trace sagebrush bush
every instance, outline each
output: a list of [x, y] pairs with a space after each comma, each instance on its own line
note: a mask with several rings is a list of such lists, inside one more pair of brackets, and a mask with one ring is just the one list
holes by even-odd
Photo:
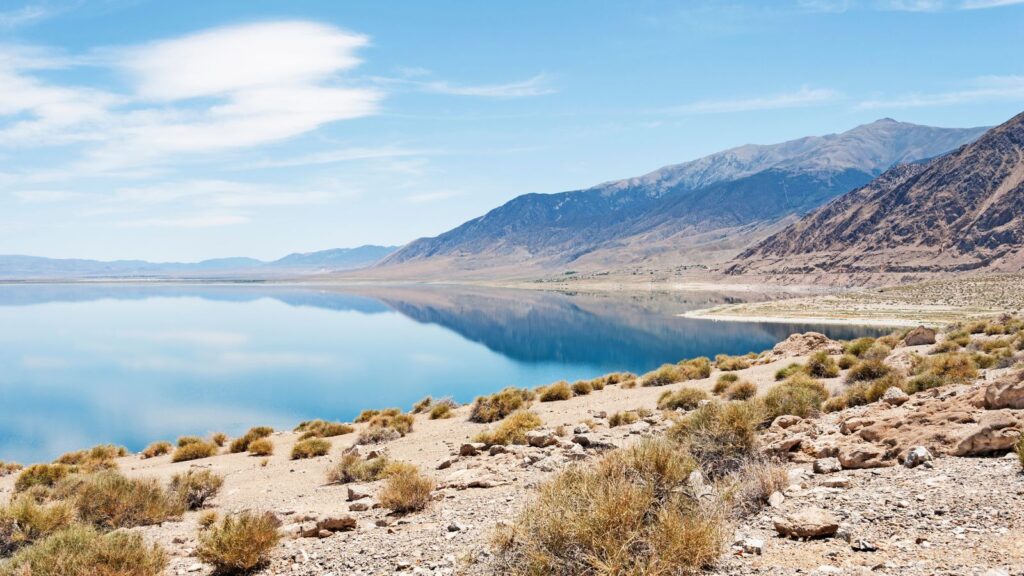
[[366, 482], [378, 480], [390, 461], [386, 456], [380, 455], [373, 458], [363, 459], [358, 453], [344, 453], [340, 462], [328, 471], [328, 481], [332, 483]]
[[753, 398], [757, 393], [757, 386], [751, 382], [745, 380], [734, 383], [727, 388], [724, 394], [725, 397], [730, 400], [747, 400]]
[[810, 356], [804, 368], [808, 375], [817, 378], [833, 378], [838, 376], [840, 369], [834, 359], [829, 356], [827, 352], [823, 351], [819, 351]]
[[224, 447], [228, 440], [227, 434], [220, 432], [216, 432], [210, 435], [210, 441], [219, 447]]
[[570, 399], [573, 395], [573, 391], [567, 382], [560, 381], [543, 387], [539, 392], [539, 400], [542, 402], [560, 401]]
[[429, 504], [432, 492], [435, 486], [434, 480], [424, 474], [413, 466], [409, 465], [395, 469], [391, 464], [385, 471], [387, 479], [382, 489], [378, 495], [378, 500], [382, 506], [395, 512], [402, 514], [422, 510]]
[[450, 418], [454, 409], [458, 407], [458, 404], [453, 400], [449, 398], [444, 398], [434, 403], [429, 412], [429, 416], [431, 420], [444, 419]]
[[413, 405], [411, 409], [411, 413], [416, 414], [427, 412], [433, 404], [433, 400], [431, 396], [426, 396], [426, 397], [417, 402]]
[[858, 363], [859, 359], [855, 356], [851, 354], [843, 354], [837, 362], [838, 367], [842, 370], [850, 369]]
[[526, 433], [541, 427], [542, 422], [539, 416], [529, 410], [520, 410], [508, 416], [492, 429], [483, 431], [474, 437], [473, 441], [485, 443], [489, 446], [494, 445], [526, 444]]
[[274, 432], [273, 428], [264, 426], [252, 427], [241, 437], [237, 438], [230, 444], [230, 453], [240, 453], [249, 451], [249, 444], [256, 440], [268, 437]]
[[635, 411], [622, 411], [612, 414], [609, 418], [609, 426], [614, 427], [632, 424], [638, 421], [639, 417]]
[[197, 522], [201, 529], [205, 529], [214, 525], [219, 520], [219, 515], [217, 511], [213, 510], [208, 510], [201, 513], [198, 518]]
[[890, 368], [880, 360], [866, 360], [862, 361], [850, 368], [845, 377], [846, 382], [852, 383], [873, 380], [883, 377], [890, 372]]
[[335, 437], [351, 433], [356, 429], [348, 424], [340, 422], [329, 422], [319, 419], [301, 422], [293, 431], [302, 433], [300, 439], [316, 437], [324, 438], [327, 437]]
[[164, 441], [155, 441], [147, 446], [140, 454], [141, 458], [147, 459], [168, 454], [173, 450], [173, 446], [170, 442]]
[[274, 452], [274, 444], [270, 438], [260, 438], [249, 442], [248, 449], [249, 454], [253, 456], [266, 457], [272, 455]]
[[172, 462], [180, 462], [206, 458], [214, 456], [218, 453], [218, 449], [217, 445], [211, 442], [200, 441], [179, 446], [174, 452], [172, 456]]
[[750, 361], [747, 357], [741, 356], [731, 356], [723, 354], [720, 354], [715, 357], [715, 367], [723, 371], [731, 371], [742, 370], [750, 367], [751, 365]]
[[172, 477], [169, 487], [170, 492], [181, 502], [187, 510], [196, 510], [202, 508], [208, 500], [216, 496], [224, 483], [224, 477], [209, 470], [203, 469], [193, 469], [184, 473], [176, 474]]
[[57, 502], [45, 505], [39, 503], [33, 498], [27, 495], [22, 495], [13, 499], [6, 505], [0, 507], [0, 558], [7, 556], [17, 549], [30, 544], [71, 525], [76, 519], [75, 509], [68, 502]]
[[79, 471], [88, 472], [117, 468], [116, 459], [128, 455], [127, 449], [122, 446], [108, 445], [96, 445], [91, 449], [65, 453], [55, 460], [55, 463], [75, 466]]
[[490, 423], [501, 419], [519, 409], [528, 407], [536, 395], [531, 390], [509, 387], [491, 395], [478, 397], [474, 402], [469, 421], [480, 423]]
[[52, 487], [60, 480], [69, 475], [78, 471], [76, 467], [64, 464], [35, 464], [23, 469], [16, 480], [15, 485], [15, 492], [21, 492], [26, 491], [35, 486]]
[[276, 546], [280, 539], [278, 528], [279, 521], [272, 515], [250, 511], [244, 511], [237, 514], [228, 516], [200, 532], [197, 554], [200, 559], [214, 566], [219, 573], [239, 573], [249, 571], [267, 562], [269, 552]]
[[177, 439], [176, 443], [177, 447], [183, 447], [192, 444], [205, 442], [201, 437], [190, 435], [186, 436], [181, 436]]
[[329, 441], [321, 438], [310, 438], [298, 441], [293, 447], [291, 454], [291, 460], [312, 458], [327, 455], [331, 445]]
[[844, 354], [849, 354], [859, 358], [874, 344], [875, 340], [869, 337], [863, 337], [865, 338], [860, 338], [846, 344], [843, 350]]
[[755, 512], [766, 504], [771, 494], [777, 491], [782, 492], [789, 484], [789, 478], [786, 466], [782, 463], [769, 459], [754, 456], [743, 462], [736, 474], [728, 478], [719, 489], [723, 494], [734, 515], [738, 517]]
[[167, 565], [166, 553], [158, 546], [147, 544], [140, 534], [126, 531], [118, 531], [108, 534], [101, 534], [92, 527], [76, 524], [59, 531], [32, 545], [22, 549], [5, 562], [0, 563], [0, 576], [160, 576]]
[[86, 477], [77, 491], [75, 502], [79, 517], [84, 521], [105, 529], [127, 528], [160, 523], [174, 517], [180, 516], [184, 509], [184, 503], [178, 500], [175, 495], [165, 490], [153, 479], [130, 479], [115, 471], [103, 471]]
[[669, 430], [668, 435], [682, 445], [696, 459], [704, 473], [713, 478], [719, 478], [740, 468], [742, 464], [756, 453], [758, 444], [756, 431], [764, 417], [760, 405], [751, 401], [741, 402], [713, 402], [706, 404], [675, 423]]
[[776, 371], [774, 377], [776, 381], [783, 380], [803, 371], [803, 365], [796, 363], [792, 363]]
[[573, 395], [577, 396], [581, 396], [590, 394], [594, 390], [593, 386], [590, 381], [581, 380], [573, 383], [571, 387]]
[[803, 374], [797, 374], [768, 390], [763, 399], [764, 416], [767, 423], [782, 415], [794, 415], [804, 418], [812, 416], [819, 412], [822, 404], [829, 396], [828, 391], [821, 382]]
[[696, 409], [701, 401], [710, 399], [708, 393], [700, 389], [689, 387], [684, 387], [674, 391], [667, 391], [661, 394], [657, 404], [658, 408], [664, 410], [675, 410], [679, 409], [688, 410]]
[[674, 364], [663, 364], [662, 366], [641, 376], [642, 385], [646, 387], [663, 386], [673, 384], [684, 380], [685, 376], [681, 367]]
[[647, 439], [631, 447], [611, 452], [595, 465], [573, 466], [542, 486], [537, 495], [515, 518], [512, 525], [501, 529], [495, 538], [499, 573], [520, 576], [544, 574], [567, 575], [630, 574], [641, 575], [671, 575], [696, 574], [716, 560], [731, 532], [717, 502], [699, 501], [689, 497], [685, 482], [696, 464], [669, 441]]
[[0, 459], [0, 477], [6, 476], [15, 472], [18, 472], [24, 468], [21, 464], [14, 462], [5, 462]]

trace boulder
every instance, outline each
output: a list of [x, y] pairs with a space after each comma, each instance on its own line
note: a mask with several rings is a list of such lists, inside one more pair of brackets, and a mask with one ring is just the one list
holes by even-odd
[[915, 346], [936, 344], [936, 330], [923, 326], [919, 326], [911, 331], [905, 336], [903, 343], [908, 346]]
[[348, 516], [342, 517], [333, 517], [324, 519], [317, 523], [318, 530], [332, 532], [355, 530], [357, 523], [354, 517]]
[[985, 413], [979, 420], [978, 424], [969, 428], [964, 432], [953, 451], [955, 456], [976, 456], [1002, 452], [1012, 449], [1021, 436], [1020, 423], [1007, 409], [996, 412]]
[[537, 447], [541, 448], [554, 445], [558, 443], [558, 439], [556, 435], [547, 431], [542, 431], [534, 430], [526, 433], [526, 439], [528, 444], [533, 447]]
[[474, 442], [472, 443], [465, 443], [460, 446], [459, 455], [462, 456], [474, 456], [479, 454], [482, 450], [486, 449], [486, 444], [482, 443]]
[[899, 406], [907, 402], [910, 398], [908, 394], [901, 389], [895, 386], [892, 386], [886, 390], [882, 397], [882, 401], [891, 406]]
[[1010, 377], [998, 380], [987, 386], [984, 398], [984, 406], [988, 409], [1024, 409], [1024, 379], [1021, 378], [1021, 374], [1015, 374]]
[[803, 419], [799, 416], [786, 414], [779, 416], [772, 422], [770, 427], [774, 429], [786, 429], [800, 423]]
[[886, 451], [880, 447], [868, 444], [862, 444], [845, 445], [840, 447], [838, 453], [838, 459], [844, 469], [859, 469], [885, 467], [894, 465], [894, 462], [885, 460]]
[[370, 504], [363, 502], [354, 502], [348, 506], [348, 510], [354, 512], [359, 512], [366, 511], [370, 509]]
[[904, 460], [904, 465], [909, 468], [913, 468], [925, 463], [933, 459], [933, 456], [927, 448], [923, 446], [916, 446], [908, 452]]
[[833, 515], [824, 510], [809, 507], [773, 520], [776, 531], [781, 535], [796, 538], [815, 538], [832, 536], [838, 531], [839, 523]]
[[814, 461], [813, 465], [813, 469], [816, 474], [829, 474], [842, 471], [843, 466], [837, 457], [828, 457], [826, 458], [821, 458]]
[[347, 501], [351, 502], [359, 500], [364, 498], [368, 498], [369, 494], [360, 489], [361, 488], [349, 486], [347, 489]]

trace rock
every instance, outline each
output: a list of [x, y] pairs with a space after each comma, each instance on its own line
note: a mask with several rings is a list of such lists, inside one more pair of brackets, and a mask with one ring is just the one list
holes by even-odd
[[343, 531], [347, 531], [355, 529], [357, 524], [356, 520], [350, 516], [345, 516], [343, 517], [337, 517], [327, 518], [317, 523], [318, 529], [322, 531], [334, 532]]
[[909, 468], [913, 468], [932, 460], [933, 456], [925, 446], [916, 446], [909, 451], [906, 456], [904, 461], [904, 465]]
[[892, 406], [899, 406], [907, 402], [910, 398], [908, 394], [898, 387], [892, 386], [886, 390], [882, 397], [882, 401]]
[[768, 505], [773, 508], [777, 508], [781, 507], [785, 500], [785, 496], [781, 492], [775, 491], [768, 498]]
[[462, 531], [466, 528], [464, 526], [455, 522], [452, 523], [447, 526], [447, 532], [457, 532]]
[[837, 457], [828, 457], [826, 458], [820, 458], [814, 461], [813, 465], [813, 469], [816, 474], [829, 474], [842, 471], [843, 466]]
[[752, 538], [743, 538], [743, 539], [736, 541], [734, 545], [741, 550], [744, 554], [755, 555], [760, 555], [763, 553], [764, 541], [760, 539]]
[[808, 355], [815, 352], [824, 351], [830, 355], [837, 355], [843, 352], [842, 345], [838, 342], [829, 338], [823, 334], [815, 332], [809, 332], [802, 334], [792, 334], [785, 340], [775, 345], [772, 351], [772, 355], [778, 358]]
[[815, 538], [832, 536], [838, 531], [839, 525], [836, 519], [829, 512], [816, 508], [806, 508], [801, 510], [773, 520], [776, 531], [781, 535], [796, 538]]
[[840, 447], [838, 453], [838, 459], [844, 469], [860, 469], [884, 467], [894, 465], [894, 462], [885, 460], [886, 452], [883, 448], [874, 445], [866, 444], [856, 444], [854, 445], [845, 445]]
[[558, 443], [557, 437], [552, 432], [534, 430], [527, 432], [526, 437], [527, 443], [531, 446], [541, 448], [554, 445]]
[[475, 469], [464, 469], [452, 473], [446, 481], [446, 485], [457, 489], [480, 488], [490, 488], [498, 485], [501, 483], [495, 475], [488, 472]]
[[627, 431], [631, 434], [636, 435], [641, 434], [645, 432], [651, 428], [651, 424], [644, 421], [640, 421], [635, 423], [628, 426]]
[[351, 502], [354, 501], [369, 497], [369, 494], [356, 487], [349, 486], [347, 489], [347, 501]]
[[593, 443], [590, 437], [584, 434], [577, 434], [572, 438], [572, 442], [585, 448], [590, 446]]
[[455, 457], [451, 457], [441, 461], [436, 468], [438, 470], [442, 470], [450, 468], [454, 463], [459, 460]]
[[370, 504], [362, 502], [357, 502], [349, 505], [347, 510], [354, 512], [359, 512], [366, 511], [370, 509]]
[[459, 455], [462, 456], [475, 456], [479, 454], [482, 450], [486, 449], [486, 444], [482, 443], [465, 443], [460, 446]]
[[936, 332], [935, 330], [922, 325], [910, 331], [904, 338], [903, 343], [908, 346], [915, 346], [936, 344]]
[[850, 477], [838, 475], [833, 475], [823, 478], [819, 484], [819, 485], [827, 488], [848, 488], [850, 485]]
[[590, 427], [584, 424], [574, 426], [573, 431], [574, 434], [586, 434], [591, 431]]
[[787, 429], [803, 421], [803, 418], [795, 415], [780, 415], [772, 422], [771, 427], [777, 429]]
[[503, 445], [497, 444], [491, 446], [488, 450], [488, 455], [494, 456], [499, 454], [503, 454], [508, 452], [508, 448]]
[[1006, 410], [996, 412], [990, 412], [982, 415], [977, 425], [970, 428], [961, 436], [954, 449], [954, 456], [970, 456], [983, 455], [1010, 450], [1017, 442], [1021, 434], [1020, 430], [1015, 428], [1019, 425], [1016, 418]]
[[986, 408], [991, 410], [1008, 408], [1011, 409], [1024, 409], [1024, 382], [1019, 374], [1006, 378], [998, 380], [987, 387], [985, 391], [984, 403]]

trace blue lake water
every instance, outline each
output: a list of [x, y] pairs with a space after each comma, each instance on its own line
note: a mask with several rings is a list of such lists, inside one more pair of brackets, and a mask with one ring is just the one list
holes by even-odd
[[720, 322], [679, 318], [676, 313], [732, 300], [721, 295], [655, 294], [596, 295], [410, 286], [332, 288], [328, 289], [250, 285], [70, 285], [0, 285], [0, 460], [27, 462], [48, 460], [63, 452], [112, 441], [136, 451], [152, 440], [219, 431], [236, 434], [256, 424], [287, 428], [307, 418], [349, 420], [365, 407], [407, 406], [426, 395], [452, 397], [461, 403], [508, 385], [534, 386], [561, 379], [573, 380], [621, 370], [641, 372], [688, 357], [764, 350], [794, 331], [817, 330], [841, 339], [880, 334], [879, 328]]

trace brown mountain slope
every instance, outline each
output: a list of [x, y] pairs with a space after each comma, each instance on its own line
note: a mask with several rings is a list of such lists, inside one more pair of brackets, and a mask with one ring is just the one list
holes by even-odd
[[984, 134], [979, 140], [923, 165], [904, 165], [893, 168], [865, 186], [840, 197], [742, 253], [727, 268], [728, 273], [795, 274], [837, 273], [854, 275], [947, 273], [974, 270], [1021, 270], [1024, 259], [1024, 113]]

